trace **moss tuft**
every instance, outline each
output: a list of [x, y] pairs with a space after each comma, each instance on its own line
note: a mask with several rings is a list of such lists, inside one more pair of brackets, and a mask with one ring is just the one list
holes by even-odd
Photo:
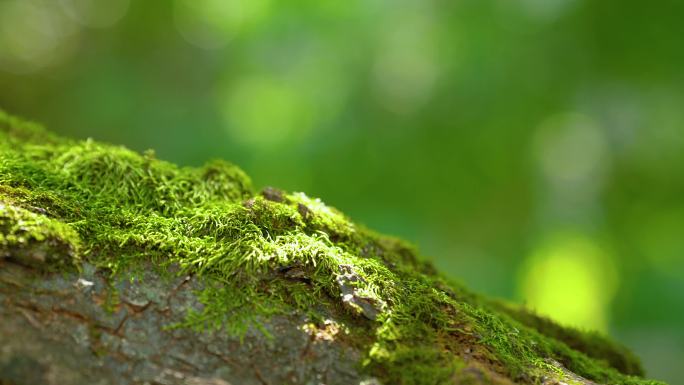
[[410, 245], [359, 226], [333, 208], [300, 192], [291, 194], [271, 188], [254, 195], [249, 178], [237, 166], [217, 160], [199, 168], [182, 168], [157, 159], [152, 151], [139, 154], [127, 149], [91, 141], [74, 141], [57, 137], [36, 126], [0, 112], [0, 255], [55, 268], [87, 261], [114, 275], [149, 261], [167, 271], [173, 264], [181, 274], [202, 275], [206, 286], [197, 294], [204, 308], [189, 312], [184, 322], [169, 327], [212, 328], [225, 327], [228, 332], [241, 335], [271, 315], [298, 312], [309, 316], [312, 331], [331, 313], [340, 319], [344, 342], [366, 351], [362, 366], [386, 384], [498, 383], [541, 383], [551, 378], [573, 384], [585, 379], [612, 384], [654, 384], [637, 376], [642, 370], [633, 355], [602, 337], [562, 328], [554, 323], [480, 297], [440, 276]]
[[0, 258], [11, 258], [20, 263], [42, 269], [47, 269], [52, 266], [68, 266], [73, 267], [77, 258], [80, 242], [78, 234], [69, 226], [57, 220], [49, 218], [38, 208], [34, 208], [35, 212], [14, 205], [7, 200], [0, 202]]

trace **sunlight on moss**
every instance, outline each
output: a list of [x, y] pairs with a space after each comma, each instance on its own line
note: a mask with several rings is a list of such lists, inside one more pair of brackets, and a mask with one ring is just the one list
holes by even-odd
[[610, 258], [593, 240], [578, 234], [563, 234], [554, 236], [542, 243], [526, 262], [520, 278], [520, 292], [528, 306], [565, 324], [589, 329], [606, 331], [608, 327], [608, 307], [616, 289], [618, 276]]

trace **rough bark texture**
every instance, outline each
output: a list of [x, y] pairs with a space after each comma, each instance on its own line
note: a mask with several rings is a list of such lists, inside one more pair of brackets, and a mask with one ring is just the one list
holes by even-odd
[[199, 169], [183, 169], [156, 159], [152, 153], [138, 154], [119, 147], [64, 139], [0, 112], [0, 342], [0, 384], [211, 384], [215, 385], [344, 384], [364, 385], [391, 384], [658, 384], [644, 379], [640, 363], [627, 349], [600, 335], [564, 328], [521, 307], [484, 298], [442, 277], [407, 244], [358, 226], [332, 208], [315, 199], [270, 188], [254, 195], [248, 178], [235, 166], [217, 161]]
[[[200, 289], [202, 284], [197, 278], [186, 276], [162, 278], [150, 269], [133, 281], [125, 279], [112, 281], [87, 264], [82, 273], [54, 274], [45, 275], [24, 266], [5, 261], [0, 263], [0, 314], [2, 321], [0, 328], [0, 382], [4, 384], [26, 385], [51, 384], [175, 384], [214, 385], [237, 384], [252, 385], [275, 384], [357, 384], [363, 379], [356, 364], [362, 358], [359, 351], [310, 333], [300, 327], [307, 322], [301, 315], [275, 316], [263, 323], [273, 338], [266, 338], [263, 333], [251, 329], [243, 338], [230, 337], [220, 330], [201, 333], [188, 329], [165, 330], [166, 325], [182, 321], [188, 308], [197, 308], [201, 306], [193, 292]], [[102, 306], [111, 301], [114, 288], [119, 296], [110, 306]]]

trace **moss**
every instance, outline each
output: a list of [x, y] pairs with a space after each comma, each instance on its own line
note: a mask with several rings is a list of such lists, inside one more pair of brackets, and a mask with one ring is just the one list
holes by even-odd
[[634, 356], [603, 338], [559, 327], [551, 322], [501, 306], [443, 278], [408, 244], [358, 226], [340, 212], [304, 194], [268, 189], [255, 195], [248, 177], [238, 167], [218, 160], [200, 168], [181, 168], [157, 159], [152, 151], [140, 155], [127, 149], [91, 141], [74, 141], [54, 136], [38, 126], [0, 113], [0, 250], [3, 257], [23, 258], [27, 253], [44, 255], [40, 265], [55, 268], [87, 261], [116, 275], [142, 263], [152, 262], [163, 271], [177, 265], [179, 273], [201, 275], [207, 286], [197, 294], [204, 308], [189, 312], [185, 321], [172, 327], [210, 328], [225, 327], [228, 332], [239, 335], [273, 314], [303, 313], [324, 329], [323, 319], [332, 312], [344, 322], [344, 342], [364, 350], [363, 368], [387, 384], [497, 383], [538, 383], [553, 378], [571, 383], [585, 379], [612, 384], [654, 384], [637, 376], [642, 372]]
[[0, 257], [12, 258], [16, 261], [30, 266], [47, 269], [48, 266], [73, 265], [77, 257], [80, 244], [79, 236], [72, 228], [57, 220], [49, 218], [40, 212], [36, 213], [12, 204], [10, 200], [0, 201]]
[[524, 307], [500, 301], [491, 301], [492, 306], [496, 309], [507, 314], [523, 324], [534, 329], [547, 336], [563, 342], [569, 347], [575, 350], [580, 351], [592, 358], [605, 361], [611, 366], [623, 373], [640, 376], [644, 376], [644, 371], [639, 360], [629, 349], [616, 343], [600, 333], [590, 331], [586, 332], [570, 327], [562, 327], [548, 318], [540, 315]]

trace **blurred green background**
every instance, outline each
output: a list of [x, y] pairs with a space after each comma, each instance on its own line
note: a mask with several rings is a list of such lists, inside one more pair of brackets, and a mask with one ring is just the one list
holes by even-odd
[[447, 274], [484, 293], [526, 303], [566, 324], [608, 332], [638, 352], [652, 377], [678, 384], [684, 376], [684, 45], [684, 1], [664, 0], [660, 2], [564, 0], [352, 0], [340, 2], [313, 0], [0, 0], [0, 109], [44, 123], [53, 130], [77, 138], [91, 137], [141, 150], [155, 148], [159, 157], [185, 165], [198, 165], [212, 158], [225, 158], [245, 168], [258, 187], [271, 185], [320, 197], [371, 228], [411, 240]]

